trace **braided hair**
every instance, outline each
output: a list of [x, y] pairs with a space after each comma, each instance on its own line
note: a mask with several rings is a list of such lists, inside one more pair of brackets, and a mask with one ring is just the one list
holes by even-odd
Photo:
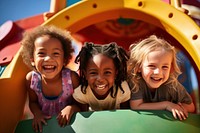
[[81, 89], [82, 93], [86, 94], [86, 89], [88, 85], [88, 80], [87, 82], [86, 78], [84, 74], [84, 71], [86, 71], [87, 64], [90, 58], [91, 58], [95, 55], [100, 54], [102, 54], [112, 59], [113, 59], [116, 69], [118, 69], [118, 72], [116, 76], [115, 83], [117, 91], [114, 91], [114, 87], [111, 88], [111, 95], [113, 98], [117, 96], [116, 95], [118, 90], [119, 87], [121, 89], [124, 94], [124, 91], [121, 85], [122, 82], [127, 79], [127, 61], [129, 58], [128, 54], [126, 52], [123, 48], [119, 46], [114, 42], [107, 44], [102, 44], [104, 45], [99, 44], [95, 44], [90, 42], [86, 42], [77, 56], [75, 60], [75, 63], [80, 63], [79, 69], [80, 73], [80, 77]]

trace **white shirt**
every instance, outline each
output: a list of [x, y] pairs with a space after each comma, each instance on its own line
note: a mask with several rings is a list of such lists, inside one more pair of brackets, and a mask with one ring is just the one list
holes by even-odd
[[73, 95], [74, 99], [80, 103], [84, 104], [88, 104], [90, 108], [90, 110], [98, 111], [101, 110], [105, 110], [120, 109], [120, 104], [130, 99], [130, 89], [127, 82], [125, 81], [123, 82], [122, 83], [122, 87], [124, 91], [124, 94], [118, 87], [118, 91], [116, 97], [114, 98], [111, 97], [110, 92], [108, 95], [105, 99], [101, 100], [97, 99], [93, 93], [90, 87], [88, 86], [86, 89], [86, 94], [83, 94], [81, 91], [81, 85], [75, 89]]

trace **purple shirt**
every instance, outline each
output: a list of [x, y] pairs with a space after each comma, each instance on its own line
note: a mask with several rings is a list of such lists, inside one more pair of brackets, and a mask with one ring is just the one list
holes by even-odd
[[66, 106], [70, 104], [71, 104], [72, 100], [73, 88], [71, 78], [71, 71], [68, 69], [66, 68], [62, 70], [62, 90], [61, 94], [57, 97], [53, 99], [50, 99], [44, 96], [42, 91], [42, 87], [41, 76], [39, 73], [33, 71], [32, 74], [32, 76], [30, 88], [34, 90], [38, 97], [38, 101], [42, 111], [45, 115], [56, 115]]

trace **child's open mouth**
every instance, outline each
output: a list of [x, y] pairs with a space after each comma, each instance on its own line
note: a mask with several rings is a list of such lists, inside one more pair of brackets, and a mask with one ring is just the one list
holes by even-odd
[[43, 69], [48, 71], [52, 71], [55, 70], [56, 66], [50, 65], [45, 65], [47, 66], [43, 66]]
[[101, 90], [105, 88], [107, 86], [105, 85], [97, 85], [97, 89]]
[[152, 80], [157, 81], [161, 81], [163, 79], [161, 78], [155, 78], [151, 77]]

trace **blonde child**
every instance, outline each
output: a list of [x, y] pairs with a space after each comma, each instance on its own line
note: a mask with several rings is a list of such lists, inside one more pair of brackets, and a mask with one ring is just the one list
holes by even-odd
[[129, 82], [132, 90], [131, 93], [130, 108], [136, 110], [167, 110], [172, 112], [174, 118], [177, 119], [177, 116], [181, 120], [188, 118], [188, 112], [193, 112], [195, 108], [191, 98], [184, 87], [178, 82], [177, 78], [180, 73], [180, 70], [177, 64], [175, 48], [166, 41], [162, 39], [158, 38], [154, 35], [150, 36], [150, 37], [143, 40], [137, 44], [132, 44], [130, 47], [130, 59], [128, 62], [128, 72]]
[[79, 110], [73, 103], [73, 96], [72, 98], [73, 89], [79, 85], [79, 77], [77, 73], [65, 67], [69, 62], [72, 57], [73, 49], [71, 43], [71, 37], [69, 33], [54, 26], [39, 26], [29, 33], [26, 33], [21, 43], [22, 47], [21, 54], [25, 63], [32, 69], [26, 76], [26, 86], [28, 91], [29, 97], [29, 105], [30, 109], [34, 116], [32, 125], [33, 129], [37, 132], [42, 132], [42, 124], [47, 124], [46, 119], [50, 119], [54, 115], [56, 115], [58, 122], [60, 126], [64, 126], [69, 122], [70, 118], [74, 112]]
[[96, 111], [103, 110], [110, 110], [122, 108], [129, 108], [125, 106], [130, 97], [130, 90], [128, 85], [126, 81], [127, 75], [127, 68], [126, 61], [128, 60], [128, 56], [125, 50], [121, 47], [119, 47], [116, 43], [112, 43], [103, 45], [101, 45], [90, 43], [85, 43], [75, 61], [76, 63], [80, 63], [80, 68], [79, 66], [80, 73], [81, 85], [75, 89], [73, 96], [75, 100], [81, 104], [81, 108], [85, 111], [92, 110]]

